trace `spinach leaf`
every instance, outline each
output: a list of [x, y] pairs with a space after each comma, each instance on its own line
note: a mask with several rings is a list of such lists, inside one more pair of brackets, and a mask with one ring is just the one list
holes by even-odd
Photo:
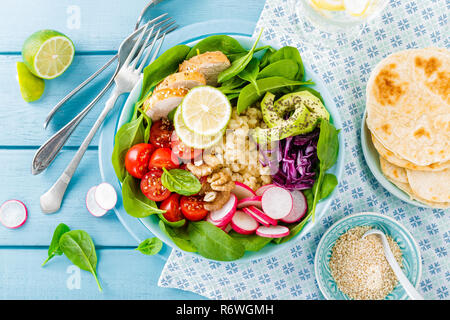
[[167, 226], [161, 219], [159, 222], [159, 227], [181, 250], [189, 252], [197, 252], [196, 248], [190, 240], [186, 228], [176, 228], [174, 229], [169, 226]]
[[55, 256], [58, 255], [62, 255], [63, 253], [59, 245], [59, 241], [62, 235], [71, 230], [70, 229], [69, 227], [63, 223], [60, 223], [56, 228], [53, 234], [52, 240], [48, 250], [48, 257], [44, 262], [42, 265], [43, 266], [51, 259]]
[[141, 115], [140, 117], [125, 124], [120, 128], [116, 134], [115, 139], [115, 143], [114, 148], [112, 154], [112, 163], [116, 174], [120, 181], [124, 180], [127, 174], [125, 166], [125, 157], [128, 149], [134, 145], [145, 141], [146, 131], [144, 127], [143, 121], [144, 117]]
[[166, 77], [171, 74], [177, 71], [180, 63], [182, 63], [191, 49], [189, 46], [183, 45], [176, 45], [163, 53], [152, 63], [145, 68], [144, 71], [143, 83], [141, 91], [140, 100], [147, 95], [149, 91]]
[[158, 209], [158, 208], [155, 202], [147, 198], [142, 192], [139, 185], [138, 181], [130, 175], [127, 175], [122, 185], [122, 189], [123, 205], [126, 212], [130, 215], [137, 218], [143, 218], [149, 216], [153, 214], [163, 213], [166, 211]]
[[299, 68], [297, 63], [292, 60], [288, 59], [283, 59], [273, 63], [268, 65], [268, 66], [261, 70], [257, 76], [257, 79], [267, 78], [269, 77], [278, 76], [283, 77], [290, 80], [296, 80], [296, 76], [298, 72]]
[[244, 70], [241, 71], [238, 75], [238, 77], [249, 82], [253, 84], [258, 94], [259, 94], [259, 89], [257, 85], [256, 80], [258, 76], [259, 70], [259, 62], [256, 58], [252, 58]]
[[263, 56], [260, 61], [260, 67], [261, 69], [265, 67], [270, 64], [269, 58], [277, 51], [274, 48], [270, 47], [268, 49]]
[[[338, 183], [336, 176], [332, 174], [326, 173], [324, 176], [321, 187], [318, 193], [318, 200], [321, 200], [327, 198], [333, 191], [337, 185]], [[313, 187], [313, 193], [315, 193], [315, 191], [318, 185], [318, 180], [316, 180]]]
[[232, 230], [229, 234], [231, 237], [239, 242], [244, 246], [246, 252], [247, 251], [258, 251], [260, 250], [273, 240], [272, 238], [267, 238], [259, 236], [255, 234], [247, 235], [240, 234], [233, 231]]
[[97, 283], [99, 290], [102, 291], [102, 289], [97, 277], [96, 267], [97, 265], [97, 258], [94, 244], [91, 238], [88, 233], [82, 230], [73, 230], [67, 232], [62, 235], [59, 241], [59, 245], [63, 253], [67, 256], [69, 260], [81, 269], [87, 271], [91, 272], [95, 279]]
[[276, 51], [275, 53], [271, 54], [268, 60], [270, 64], [274, 63], [280, 60], [287, 59], [289, 59], [295, 61], [298, 65], [298, 71], [295, 79], [299, 81], [303, 79], [304, 75], [304, 68], [301, 56], [297, 48], [289, 46], [285, 46]]
[[178, 228], [182, 227], [186, 224], [186, 220], [184, 219], [174, 222], [169, 221], [165, 218], [163, 214], [158, 214], [159, 218], [167, 225], [174, 228]]
[[163, 168], [163, 173], [161, 179], [162, 185], [170, 191], [175, 192], [181, 195], [189, 196], [195, 194], [199, 192], [202, 186], [199, 180], [190, 172], [186, 170], [178, 169], [173, 169], [169, 171], [165, 168]]
[[159, 253], [162, 248], [163, 244], [161, 240], [155, 237], [151, 238], [149, 238], [141, 242], [137, 248], [135, 250], [139, 251], [144, 254], [147, 255], [154, 255], [158, 253]]
[[243, 70], [244, 70], [252, 58], [257, 44], [258, 43], [262, 33], [262, 29], [257, 39], [248, 53], [240, 58], [237, 59], [232, 62], [231, 66], [220, 73], [218, 77], [218, 82], [221, 83], [237, 75]]
[[271, 77], [262, 79], [256, 81], [259, 91], [259, 95], [256, 90], [252, 84], [248, 85], [241, 90], [238, 100], [237, 106], [237, 110], [238, 114], [244, 111], [250, 106], [260, 99], [261, 99], [264, 94], [269, 91], [274, 94], [281, 92], [284, 88], [292, 86], [299, 86], [303, 85], [314, 84], [313, 82], [309, 81], [304, 82], [300, 81], [294, 81], [280, 77]]
[[222, 51], [225, 55], [230, 56], [230, 55], [246, 53], [246, 51], [237, 40], [229, 36], [225, 35], [213, 35], [202, 40], [192, 47], [187, 55], [185, 59], [189, 59], [199, 54], [212, 51]]
[[241, 243], [234, 239], [229, 235], [227, 233], [206, 221], [199, 221], [197, 222], [190, 222], [188, 226], [188, 231], [191, 241], [201, 255], [206, 258], [222, 261], [232, 261], [241, 258], [245, 252], [245, 248]]

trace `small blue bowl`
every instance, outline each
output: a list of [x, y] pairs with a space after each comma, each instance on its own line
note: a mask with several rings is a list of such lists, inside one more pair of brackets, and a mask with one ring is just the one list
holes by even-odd
[[[329, 266], [333, 246], [339, 237], [350, 229], [359, 226], [370, 226], [383, 232], [395, 240], [398, 244], [402, 252], [402, 270], [413, 285], [416, 287], [420, 281], [422, 270], [422, 264], [421, 255], [418, 246], [411, 233], [393, 219], [387, 216], [376, 213], [366, 212], [348, 216], [338, 221], [329, 228], [322, 237], [318, 245], [315, 256], [315, 273], [318, 285], [325, 298], [329, 300], [351, 300], [351, 298], [344, 294], [338, 287], [331, 273]], [[401, 285], [397, 284], [393, 291], [384, 300], [404, 300], [409, 297]]]

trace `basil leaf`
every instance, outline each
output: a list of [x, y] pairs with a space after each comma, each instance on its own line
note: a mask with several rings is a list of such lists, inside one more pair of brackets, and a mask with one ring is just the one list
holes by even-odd
[[102, 289], [97, 277], [96, 267], [97, 265], [97, 258], [94, 244], [91, 238], [88, 233], [82, 230], [74, 230], [66, 232], [62, 235], [59, 241], [59, 245], [63, 253], [67, 256], [69, 260], [81, 269], [87, 271], [91, 272], [95, 279], [97, 283], [99, 290], [102, 291]]
[[239, 259], [244, 255], [245, 249], [243, 245], [225, 232], [217, 227], [206, 221], [191, 222], [188, 224], [188, 231], [191, 241], [201, 255], [206, 258], [222, 261], [230, 261]]
[[197, 250], [190, 240], [186, 228], [176, 228], [174, 229], [169, 226], [167, 226], [161, 219], [159, 222], [159, 227], [181, 250], [189, 252], [197, 252]]
[[229, 235], [243, 245], [245, 249], [245, 251], [258, 251], [260, 250], [273, 240], [272, 238], [268, 238], [259, 236], [255, 234], [247, 235], [240, 234], [233, 231], [230, 231]]
[[130, 175], [128, 175], [123, 182], [122, 187], [122, 191], [123, 205], [126, 212], [130, 215], [137, 218], [143, 218], [149, 216], [153, 214], [163, 213], [166, 211], [158, 209], [158, 208], [155, 202], [147, 198], [142, 192], [139, 185], [138, 181]]
[[259, 89], [256, 80], [258, 76], [259, 70], [259, 62], [256, 58], [252, 58], [248, 64], [245, 69], [238, 74], [238, 77], [249, 82], [253, 84], [258, 94], [259, 94]]
[[144, 254], [147, 255], [154, 255], [158, 253], [159, 253], [162, 248], [163, 244], [161, 240], [155, 237], [151, 238], [149, 238], [141, 242], [137, 248], [135, 250], [139, 251]]
[[195, 194], [199, 192], [202, 186], [199, 180], [190, 172], [186, 170], [178, 169], [173, 169], [169, 171], [165, 168], [163, 168], [163, 173], [161, 177], [162, 185], [170, 191], [175, 192], [181, 195], [189, 196]]
[[119, 180], [122, 181], [126, 178], [127, 172], [125, 166], [125, 157], [127, 152], [129, 148], [138, 143], [145, 142], [146, 130], [144, 127], [143, 121], [144, 117], [142, 115], [136, 119], [124, 124], [117, 132], [115, 138], [115, 143], [114, 148], [112, 154], [112, 164], [114, 168], [116, 174]]
[[44, 262], [42, 265], [43, 266], [51, 259], [55, 256], [58, 255], [62, 255], [63, 253], [59, 245], [59, 241], [62, 235], [71, 230], [70, 229], [69, 227], [63, 223], [62, 223], [58, 225], [54, 231], [50, 246], [49, 245], [48, 253], [48, 257]]

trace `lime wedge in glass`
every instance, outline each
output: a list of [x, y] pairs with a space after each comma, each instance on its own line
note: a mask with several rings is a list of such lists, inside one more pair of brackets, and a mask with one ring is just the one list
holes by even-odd
[[41, 30], [31, 35], [24, 43], [22, 51], [24, 62], [32, 73], [37, 76], [44, 79], [52, 79], [61, 75], [71, 64], [74, 58], [75, 50], [73, 43], [68, 37], [61, 33], [53, 30]]
[[36, 76], [30, 72], [26, 65], [22, 62], [17, 62], [17, 68], [18, 80], [22, 97], [26, 102], [30, 102], [38, 100], [44, 92], [45, 84], [44, 80]]

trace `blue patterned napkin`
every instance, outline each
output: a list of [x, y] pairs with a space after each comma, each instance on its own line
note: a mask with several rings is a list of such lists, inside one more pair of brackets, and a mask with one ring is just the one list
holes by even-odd
[[342, 133], [345, 138], [345, 169], [336, 194], [328, 211], [311, 232], [287, 244], [284, 251], [274, 256], [247, 263], [217, 263], [194, 257], [174, 250], [168, 260], [159, 280], [159, 286], [177, 288], [194, 292], [212, 299], [323, 299], [315, 279], [313, 266], [316, 247], [323, 233], [335, 222], [346, 215], [367, 211], [375, 211], [392, 217], [407, 228], [412, 233], [420, 247], [423, 259], [423, 272], [420, 284], [420, 291], [426, 299], [450, 299], [450, 210], [426, 209], [407, 204], [393, 196], [378, 183], [365, 163], [360, 144], [360, 132], [362, 116], [365, 105], [365, 87], [371, 70], [382, 58], [393, 52], [409, 48], [436, 46], [450, 48], [450, 36], [448, 18], [450, 7], [450, 0], [391, 0], [376, 24], [365, 27], [360, 37], [353, 40], [337, 39], [331, 49], [319, 51], [307, 49], [296, 29], [302, 21], [295, 11], [295, 0], [268, 0], [256, 27], [255, 34], [264, 27], [263, 38], [270, 43], [295, 46], [299, 49], [305, 62], [323, 79], [335, 101], [343, 121]]

